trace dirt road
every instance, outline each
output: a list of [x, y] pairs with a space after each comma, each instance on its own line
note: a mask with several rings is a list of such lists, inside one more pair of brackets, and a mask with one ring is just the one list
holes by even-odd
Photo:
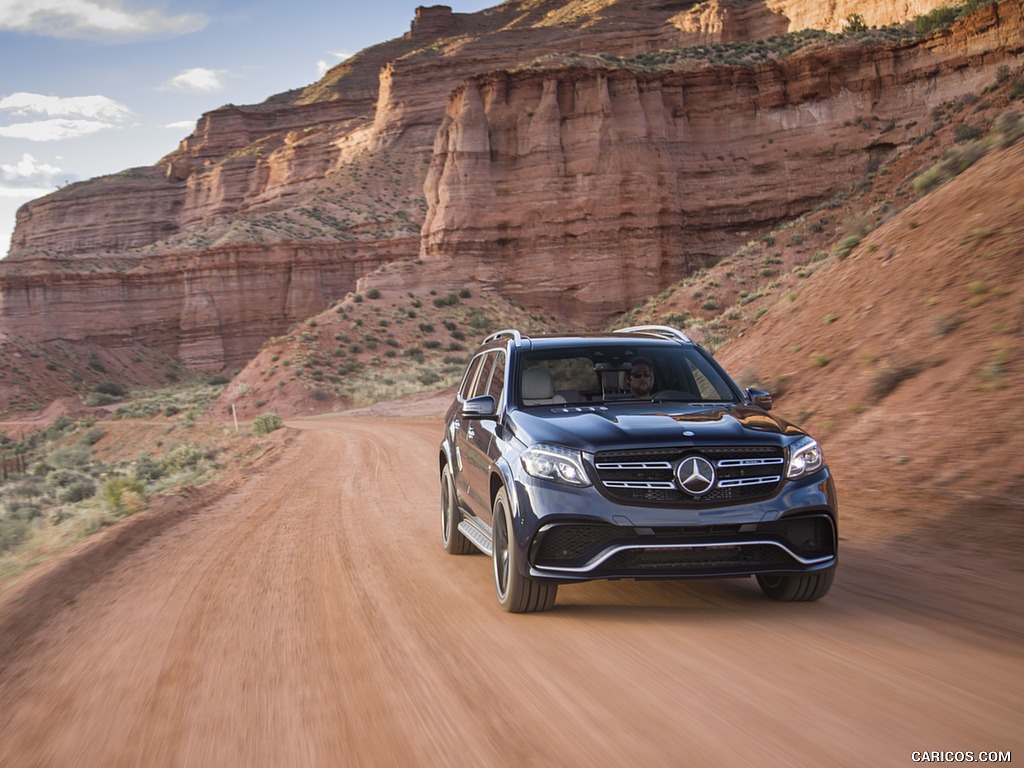
[[906, 553], [894, 568], [891, 555], [846, 540], [840, 575], [829, 597], [816, 604], [779, 605], [763, 599], [753, 581], [597, 583], [563, 588], [554, 612], [535, 616], [505, 615], [494, 600], [489, 559], [446, 556], [439, 543], [435, 455], [440, 423], [435, 419], [347, 418], [299, 421], [278, 457], [219, 498], [132, 518], [65, 563], [28, 574], [0, 597], [0, 766], [903, 766], [922, 750], [1010, 751], [1024, 761], [1024, 666], [1019, 605], [1000, 605], [1000, 595], [1019, 594], [1018, 586], [997, 580], [980, 600], [984, 580], [916, 578], [916, 567], [937, 553]]

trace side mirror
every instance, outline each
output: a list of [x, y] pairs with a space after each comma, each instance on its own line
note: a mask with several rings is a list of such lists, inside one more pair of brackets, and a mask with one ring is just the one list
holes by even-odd
[[490, 395], [484, 395], [472, 398], [465, 401], [462, 408], [462, 416], [467, 419], [475, 419], [479, 420], [483, 419], [494, 418], [496, 414], [496, 404], [494, 398]]
[[767, 391], [751, 388], [747, 388], [746, 392], [749, 400], [752, 404], [761, 408], [766, 411], [771, 410], [773, 406], [773, 402], [771, 394]]

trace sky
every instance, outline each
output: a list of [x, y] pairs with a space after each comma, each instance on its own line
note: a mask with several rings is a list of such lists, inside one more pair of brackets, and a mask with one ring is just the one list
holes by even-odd
[[418, 5], [448, 4], [455, 12], [470, 13], [499, 4], [494, 0], [183, 0], [0, 0], [0, 259], [8, 253], [17, 209], [24, 203], [73, 182], [156, 163], [190, 134], [203, 113], [227, 104], [257, 104], [272, 95], [313, 83], [328, 69], [360, 50], [407, 33]]

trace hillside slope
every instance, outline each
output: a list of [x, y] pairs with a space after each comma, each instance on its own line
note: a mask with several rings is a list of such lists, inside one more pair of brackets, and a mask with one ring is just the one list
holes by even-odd
[[733, 370], [778, 391], [777, 408], [797, 419], [822, 438], [829, 459], [845, 484], [864, 499], [875, 515], [901, 517], [906, 528], [950, 517], [939, 530], [966, 542], [978, 538], [986, 525], [1015, 532], [1024, 493], [1024, 405], [1020, 398], [1024, 366], [1024, 143], [990, 154], [954, 180], [921, 199], [860, 240], [844, 259], [837, 257], [795, 289], [784, 293], [745, 334], [722, 349], [719, 357]]

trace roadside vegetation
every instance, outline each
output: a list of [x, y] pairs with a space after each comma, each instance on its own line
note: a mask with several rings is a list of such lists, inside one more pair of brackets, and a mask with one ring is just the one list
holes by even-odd
[[[9, 577], [26, 567], [126, 517], [147, 509], [155, 499], [215, 481], [229, 467], [245, 463], [262, 450], [259, 437], [283, 426], [279, 418], [268, 413], [250, 432], [236, 431], [224, 425], [196, 421], [201, 408], [222, 385], [145, 394], [118, 407], [115, 417], [100, 422], [94, 414], [77, 419], [62, 416], [43, 428], [15, 437], [0, 430], [0, 580]], [[186, 401], [192, 402], [186, 409], [179, 406]], [[163, 415], [173, 410], [173, 420]]]

